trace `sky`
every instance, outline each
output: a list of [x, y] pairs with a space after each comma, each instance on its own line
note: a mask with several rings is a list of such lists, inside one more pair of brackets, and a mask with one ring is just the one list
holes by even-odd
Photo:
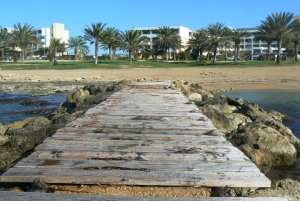
[[65, 29], [70, 30], [70, 36], [76, 36], [83, 35], [83, 29], [87, 26], [94, 22], [100, 22], [105, 23], [107, 27], [115, 27], [122, 31], [130, 29], [133, 27], [158, 26], [174, 26], [179, 25], [187, 27], [193, 30], [204, 28], [211, 24], [218, 22], [222, 23], [233, 28], [246, 28], [258, 26], [262, 20], [272, 13], [282, 11], [291, 12], [295, 15], [300, 15], [300, 0], [253, 0], [249, 1], [239, 0], [215, 0], [213, 1], [205, 0], [128, 0], [46, 0], [42, 1], [38, 0], [6, 0], [0, 3], [0, 27], [11, 27], [16, 23], [28, 23], [37, 28], [46, 27], [50, 27], [52, 23], [56, 22], [65, 24]]

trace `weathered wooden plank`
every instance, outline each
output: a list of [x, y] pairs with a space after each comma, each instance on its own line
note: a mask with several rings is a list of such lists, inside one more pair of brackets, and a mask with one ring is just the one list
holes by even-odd
[[103, 152], [107, 151], [110, 152], [114, 151], [121, 152], [130, 152], [149, 153], [153, 152], [154, 153], [199, 153], [202, 151], [209, 151], [213, 152], [217, 150], [222, 153], [227, 153], [231, 152], [233, 154], [236, 152], [241, 152], [236, 148], [229, 145], [217, 145], [219, 146], [211, 145], [194, 145], [186, 146], [184, 143], [182, 146], [178, 145], [158, 145], [152, 144], [148, 146], [144, 146], [141, 144], [127, 144], [111, 145], [87, 144], [83, 142], [81, 143], [75, 143], [71, 144], [63, 143], [44, 143], [36, 147], [35, 150], [55, 151], [57, 150], [68, 151], [98, 151]]
[[11, 168], [0, 177], [0, 182], [22, 182], [31, 183], [37, 178], [42, 178], [48, 183], [62, 183], [85, 184], [99, 184], [122, 185], [162, 186], [211, 186], [220, 187], [224, 186], [235, 187], [270, 187], [271, 183], [261, 172], [232, 172], [228, 171], [224, 172], [221, 171], [217, 172], [185, 171], [178, 171], [174, 170], [170, 171], [152, 171], [130, 170], [96, 170], [92, 169], [88, 170], [62, 169], [58, 171], [54, 169], [42, 168], [35, 169], [22, 167], [23, 168]]
[[197, 154], [193, 153], [137, 153], [133, 152], [129, 153], [121, 152], [89, 152], [67, 151], [63, 151], [36, 151], [29, 156], [28, 155], [28, 159], [32, 160], [36, 159], [38, 160], [40, 159], [45, 160], [49, 159], [76, 160], [111, 160], [115, 161], [122, 160], [130, 160], [153, 161], [161, 161], [165, 162], [172, 161], [178, 161], [186, 163], [192, 162], [211, 161], [219, 162], [234, 161], [251, 161], [242, 153], [237, 153], [233, 154], [229, 152], [230, 153], [213, 152], [204, 150]]
[[233, 145], [227, 141], [226, 141], [224, 137], [219, 136], [219, 137], [202, 138], [194, 139], [186, 139], [178, 141], [179, 140], [153, 140], [145, 139], [141, 140], [125, 139], [113, 139], [105, 140], [105, 139], [97, 141], [91, 139], [89, 140], [81, 140], [83, 141], [68, 139], [66, 140], [54, 138], [47, 138], [44, 142], [48, 144], [60, 144], [71, 145], [76, 144], [82, 146], [88, 145], [107, 146], [117, 146], [115, 147], [124, 146], [161, 146], [176, 147], [178, 146], [183, 147], [183, 146], [196, 148], [200, 146], [207, 145], [212, 145], [216, 147], [231, 146]]
[[214, 128], [207, 128], [199, 130], [190, 130], [184, 129], [170, 130], [150, 129], [124, 129], [120, 130], [120, 129], [105, 128], [85, 127], [79, 127], [81, 128], [73, 127], [66, 127], [58, 130], [60, 131], [58, 132], [67, 132], [71, 133], [80, 132], [90, 132], [108, 134], [136, 134], [145, 135], [143, 134], [156, 135], [168, 134], [177, 135], [206, 135], [215, 136], [219, 135], [221, 136], [224, 134]]
[[24, 159], [14, 166], [14, 168], [32, 168], [36, 169], [43, 168], [56, 169], [58, 172], [62, 169], [66, 169], [87, 170], [91, 169], [98, 170], [108, 170], [112, 169], [127, 170], [139, 170], [143, 171], [164, 170], [168, 170], [172, 169], [172, 171], [182, 170], [187, 171], [196, 171], [207, 172], [207, 168], [211, 172], [215, 172], [226, 171], [230, 170], [232, 172], [248, 172], [257, 171], [257, 167], [253, 164], [246, 161], [232, 161], [234, 162], [227, 161], [221, 162], [205, 161], [191, 161], [188, 163], [180, 163], [180, 161], [154, 161], [132, 160], [121, 160], [117, 161], [111, 160], [66, 160], [58, 159], [36, 160]]
[[27, 192], [22, 192], [0, 191], [0, 198], [6, 201], [42, 201], [40, 200], [47, 201], [92, 201], [90, 200], [97, 201], [289, 201], [285, 198], [273, 197], [255, 197], [251, 198], [231, 197], [191, 197], [149, 197], [127, 196], [123, 196], [101, 195], [95, 195], [73, 194], [53, 194], [49, 193]]
[[208, 141], [213, 140], [222, 141], [222, 140], [226, 141], [225, 137], [220, 136], [198, 135], [187, 135], [183, 134], [179, 135], [173, 134], [157, 134], [155, 135], [151, 134], [147, 134], [139, 135], [141, 134], [122, 133], [124, 134], [118, 133], [96, 133], [94, 132], [78, 131], [79, 130], [72, 132], [65, 132], [61, 131], [56, 133], [52, 135], [52, 138], [57, 139], [63, 140], [80, 141], [111, 140], [126, 140], [139, 141], [144, 140], [142, 141], [150, 140], [148, 141], [159, 140], [165, 140], [169, 141], [173, 140], [178, 141], [183, 141], [188, 139], [193, 141], [195, 140]]

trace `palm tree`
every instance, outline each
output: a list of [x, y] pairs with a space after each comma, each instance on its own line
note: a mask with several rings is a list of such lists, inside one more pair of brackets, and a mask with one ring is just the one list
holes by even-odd
[[198, 30], [194, 33], [189, 41], [189, 47], [197, 53], [197, 59], [199, 62], [201, 58], [202, 61], [202, 57], [204, 50], [208, 45], [207, 38], [208, 40], [208, 32], [206, 30], [202, 29], [203, 30]]
[[74, 58], [75, 60], [80, 59], [82, 54], [85, 55], [87, 53], [88, 47], [86, 44], [86, 43], [83, 37], [82, 36], [78, 36], [76, 37], [70, 37], [70, 38], [68, 42], [69, 45], [68, 46], [73, 49], [74, 49]]
[[227, 30], [224, 25], [225, 24], [219, 23], [215, 23], [217, 24], [213, 24], [209, 25], [207, 29], [209, 37], [209, 42], [212, 47], [213, 51], [213, 62], [215, 63], [217, 59], [217, 52], [219, 44], [223, 41], [226, 36], [227, 32]]
[[17, 47], [21, 49], [21, 53], [22, 63], [26, 62], [25, 61], [25, 57], [26, 51], [29, 45], [36, 44], [40, 41], [39, 40], [36, 36], [36, 31], [35, 33], [34, 27], [26, 23], [23, 25], [22, 26], [19, 22], [18, 24], [14, 24], [12, 32], [10, 34], [11, 39]]
[[120, 38], [121, 37], [120, 45], [121, 49], [128, 51], [129, 55], [129, 61], [131, 65], [132, 63], [132, 55], [137, 52], [137, 51], [145, 48], [145, 44], [148, 40], [148, 38], [144, 36], [142, 36], [141, 32], [136, 30], [131, 30], [129, 31], [121, 32]]
[[4, 60], [4, 49], [7, 47], [8, 43], [8, 35], [7, 30], [1, 27], [0, 28], [0, 48], [2, 51], [2, 60]]
[[56, 56], [59, 51], [60, 50], [62, 45], [61, 40], [62, 39], [52, 38], [50, 42], [49, 50], [50, 54], [50, 59], [52, 59], [53, 65], [57, 65], [57, 61]]
[[277, 59], [277, 63], [281, 62], [280, 54], [281, 54], [282, 45], [282, 41], [297, 31], [297, 22], [294, 18], [293, 14], [289, 12], [277, 12], [279, 13], [274, 13], [268, 16], [267, 17], [265, 21], [262, 21], [262, 25], [268, 27], [268, 28], [273, 34], [274, 39], [277, 41], [278, 47]]
[[91, 44], [95, 44], [95, 64], [99, 63], [98, 62], [98, 55], [100, 42], [104, 42], [103, 41], [105, 30], [104, 32], [106, 24], [100, 23], [92, 23], [90, 28], [87, 26], [84, 30], [84, 36], [86, 40], [90, 41]]
[[231, 33], [231, 38], [234, 43], [234, 61], [240, 60], [240, 45], [243, 40], [247, 35], [247, 32], [242, 30], [232, 30]]
[[271, 60], [270, 59], [270, 55], [271, 47], [272, 43], [275, 39], [273, 35], [272, 29], [271, 31], [269, 27], [269, 25], [268, 27], [266, 23], [262, 23], [259, 27], [258, 25], [258, 36], [257, 34], [256, 38], [263, 41], [266, 41], [267, 43], [268, 50], [267, 51], [267, 61]]
[[178, 33], [176, 29], [166, 26], [162, 26], [164, 27], [159, 27], [159, 29], [157, 31], [157, 35], [154, 39], [153, 37], [153, 44], [160, 47], [164, 50], [165, 58], [165, 60], [168, 60], [168, 51], [171, 47], [175, 46], [176, 43], [178, 43]]
[[118, 47], [119, 47], [120, 39], [120, 31], [115, 28], [111, 27], [106, 29], [104, 35], [103, 46], [104, 48], [109, 50], [110, 60], [113, 60], [115, 56], [115, 53]]

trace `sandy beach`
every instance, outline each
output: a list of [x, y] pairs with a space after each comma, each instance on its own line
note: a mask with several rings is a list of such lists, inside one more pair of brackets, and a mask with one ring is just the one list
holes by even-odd
[[212, 89], [292, 89], [300, 89], [300, 66], [285, 67], [279, 66], [281, 67], [269, 67], [247, 68], [215, 68], [217, 67], [210, 68], [206, 67], [196, 68], [136, 68], [112, 69], [91, 69], [69, 70], [0, 70], [0, 82], [45, 82], [68, 81], [89, 81], [112, 80], [128, 79], [147, 78], [151, 78], [154, 80], [184, 80], [201, 83], [207, 88]]

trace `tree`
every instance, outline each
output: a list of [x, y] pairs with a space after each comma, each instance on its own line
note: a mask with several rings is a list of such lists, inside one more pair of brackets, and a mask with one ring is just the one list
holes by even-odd
[[23, 25], [20, 24], [20, 23], [13, 25], [13, 29], [11, 33], [9, 34], [11, 39], [16, 46], [16, 47], [20, 48], [21, 52], [21, 56], [22, 62], [23, 64], [25, 61], [25, 55], [28, 47], [33, 44], [37, 44], [39, 41], [39, 40], [36, 36], [36, 31], [35, 33], [34, 27], [26, 23]]
[[157, 35], [154, 39], [153, 37], [153, 44], [160, 47], [164, 50], [165, 58], [165, 60], [168, 60], [168, 50], [178, 44], [178, 32], [176, 29], [166, 26], [162, 26], [164, 27], [159, 27], [159, 29], [157, 31]]
[[271, 46], [273, 41], [275, 40], [273, 33], [269, 26], [268, 27], [266, 23], [262, 23], [259, 27], [258, 25], [258, 31], [259, 31], [257, 36], [255, 37], [258, 39], [264, 41], [268, 42], [267, 43], [268, 50], [267, 51], [267, 61], [271, 60], [270, 59]]
[[111, 27], [112, 28], [107, 28], [104, 33], [103, 46], [104, 48], [109, 50], [110, 60], [113, 60], [115, 56], [115, 53], [118, 47], [119, 47], [120, 39], [120, 31], [115, 28]]
[[202, 56], [205, 49], [208, 45], [208, 40], [207, 42], [208, 36], [208, 32], [206, 30], [202, 29], [203, 30], [198, 30], [194, 33], [193, 34], [188, 44], [192, 51], [195, 51], [197, 55], [197, 59], [198, 61], [202, 60]]
[[232, 30], [231, 33], [231, 38], [234, 43], [234, 61], [240, 60], [240, 45], [243, 40], [247, 35], [247, 32], [242, 30]]
[[133, 54], [140, 50], [145, 48], [145, 44], [148, 40], [148, 38], [144, 36], [142, 36], [141, 32], [136, 30], [131, 30], [129, 31], [121, 32], [120, 39], [121, 37], [120, 46], [122, 50], [128, 51], [129, 55], [129, 63], [132, 64], [132, 58]]
[[4, 59], [4, 49], [7, 47], [8, 43], [8, 35], [7, 30], [1, 27], [0, 28], [0, 48], [2, 53], [1, 56], [3, 61]]
[[79, 36], [75, 36], [77, 37], [70, 37], [70, 38], [68, 42], [70, 48], [73, 49], [74, 49], [74, 59], [76, 60], [81, 58], [81, 55], [85, 55], [88, 51], [88, 46], [87, 46], [85, 41], [83, 37]]
[[99, 63], [98, 62], [98, 55], [100, 42], [103, 42], [105, 30], [105, 25], [107, 24], [99, 23], [92, 23], [91, 27], [89, 27], [87, 26], [84, 30], [84, 36], [86, 40], [90, 41], [91, 44], [95, 44], [95, 64]]
[[53, 64], [53, 65], [57, 65], [57, 60], [56, 56], [59, 51], [59, 50], [61, 47], [62, 46], [61, 39], [53, 38], [52, 38], [50, 42], [49, 50], [50, 54], [50, 59], [52, 60]]
[[282, 46], [282, 41], [290, 36], [297, 31], [297, 22], [294, 18], [293, 14], [289, 12], [279, 12], [268, 15], [265, 21], [262, 21], [262, 26], [266, 26], [273, 34], [274, 39], [277, 41], [278, 47], [277, 59], [277, 63], [281, 63], [281, 57], [280, 57]]
[[208, 41], [212, 47], [213, 51], [213, 62], [215, 63], [217, 59], [217, 52], [219, 44], [223, 41], [226, 36], [227, 32], [227, 30], [224, 25], [225, 24], [219, 23], [215, 23], [217, 24], [212, 24], [207, 27], [207, 29], [209, 37]]

